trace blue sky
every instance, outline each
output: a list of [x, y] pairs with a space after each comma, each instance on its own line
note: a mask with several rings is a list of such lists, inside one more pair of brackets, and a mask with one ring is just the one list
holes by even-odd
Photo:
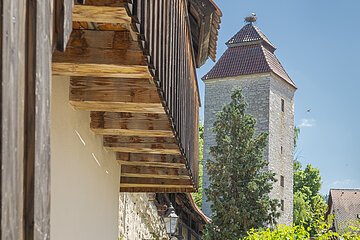
[[[360, 0], [316, 0], [301, 0], [296, 1], [282, 0], [215, 0], [223, 13], [218, 45], [218, 59], [226, 49], [225, 42], [245, 25], [243, 18], [254, 11], [258, 17], [257, 25], [277, 48], [276, 54], [288, 73], [296, 83], [298, 87], [295, 99], [295, 124], [301, 127], [301, 132], [297, 155], [303, 165], [310, 163], [320, 169], [323, 181], [322, 193], [326, 194], [330, 188], [360, 188], [360, 78], [360, 13]], [[214, 64], [210, 59], [198, 72], [202, 102], [204, 102], [204, 85], [200, 79]], [[311, 109], [311, 113], [307, 113], [306, 109]], [[200, 115], [203, 119], [203, 108]]]

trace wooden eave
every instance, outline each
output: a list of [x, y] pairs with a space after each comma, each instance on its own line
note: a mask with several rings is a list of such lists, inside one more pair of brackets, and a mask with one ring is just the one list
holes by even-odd
[[91, 119], [90, 129], [95, 133], [103, 136], [103, 145], [107, 150], [115, 152], [121, 168], [120, 191], [125, 192], [192, 192], [196, 191], [197, 186], [174, 129], [172, 120], [169, 116], [169, 110], [164, 107], [163, 97], [156, 83], [156, 79], [141, 36], [133, 28], [136, 19], [130, 17], [127, 1], [103, 0], [87, 0], [85, 5], [74, 5], [72, 12], [72, 30], [65, 52], [56, 51], [53, 55], [52, 71], [54, 75], [70, 76], [70, 91], [69, 102], [77, 110], [89, 111]]
[[216, 60], [216, 53], [217, 45], [218, 33], [220, 26], [222, 13], [215, 3], [211, 0], [189, 0], [189, 12], [191, 20], [192, 36], [194, 46], [197, 68], [203, 65], [209, 57], [214, 61]]

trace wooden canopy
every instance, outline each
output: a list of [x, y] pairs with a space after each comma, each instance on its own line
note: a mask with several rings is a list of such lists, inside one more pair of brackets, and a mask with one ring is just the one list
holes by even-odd
[[70, 76], [70, 91], [69, 102], [76, 109], [90, 111], [91, 121], [90, 127], [93, 132], [103, 136], [103, 144], [106, 149], [116, 152], [117, 159], [121, 165], [120, 192], [196, 192], [198, 179], [198, 110], [200, 103], [195, 68], [197, 64], [194, 56], [192, 26], [187, 18], [187, 0], [157, 1], [135, 0], [130, 2], [123, 0], [87, 0], [85, 4], [76, 4], [72, 10], [72, 30], [69, 37], [62, 36], [69, 39], [65, 52], [54, 52], [52, 70], [55, 75]]
[[217, 43], [218, 37], [218, 33], [220, 26], [222, 14], [221, 10], [220, 10], [212, 0], [189, 0], [189, 12], [193, 45], [197, 67], [199, 67], [203, 65], [209, 57], [214, 61], [216, 60]]
[[[191, 0], [86, 0], [55, 0], [5, 0], [0, 2], [0, 46], [1, 57], [0, 62], [1, 81], [0, 88], [1, 147], [0, 170], [1, 184], [1, 239], [50, 239], [50, 181], [51, 177], [50, 158], [50, 122], [51, 78], [52, 74], [71, 76], [70, 102], [76, 109], [91, 111], [91, 129], [97, 134], [104, 135], [104, 146], [116, 152], [118, 160], [122, 166], [121, 191], [187, 192], [196, 190], [197, 181], [197, 131], [199, 99], [196, 82], [195, 66], [200, 66], [202, 61], [214, 53], [214, 40], [207, 49], [202, 47], [208, 38], [196, 38], [204, 18], [199, 18], [193, 23], [187, 17], [198, 13], [189, 9]], [[214, 30], [217, 22], [210, 19]], [[216, 39], [217, 34], [211, 34], [211, 39]]]

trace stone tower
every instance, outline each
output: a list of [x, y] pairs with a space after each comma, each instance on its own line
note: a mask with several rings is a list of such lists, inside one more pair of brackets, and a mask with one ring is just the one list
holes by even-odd
[[[269, 132], [268, 142], [264, 157], [269, 161], [269, 168], [276, 173], [277, 180], [270, 195], [271, 198], [278, 199], [281, 204], [281, 216], [278, 220], [279, 224], [291, 225], [293, 218], [293, 159], [294, 137], [294, 94], [296, 90], [296, 86], [284, 69], [274, 53], [276, 49], [273, 45], [257, 26], [250, 22], [245, 25], [241, 30], [226, 43], [228, 48], [213, 68], [202, 78], [205, 84], [204, 161], [210, 158], [209, 147], [216, 144], [212, 128], [217, 112], [221, 110], [224, 104], [230, 102], [231, 92], [236, 88], [241, 88], [245, 99], [248, 104], [248, 113], [255, 117], [257, 121], [256, 128], [258, 132]], [[203, 210], [207, 216], [211, 216], [210, 204], [204, 194], [203, 199]], [[209, 182], [206, 167], [204, 170], [203, 186], [207, 189]]]

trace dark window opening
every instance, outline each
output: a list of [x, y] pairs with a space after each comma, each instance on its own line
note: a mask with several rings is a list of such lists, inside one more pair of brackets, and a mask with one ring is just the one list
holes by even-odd
[[281, 200], [281, 210], [284, 211], [284, 200]]
[[281, 146], [281, 154], [283, 154], [283, 146]]
[[281, 109], [283, 113], [284, 111], [284, 106], [285, 108], [284, 103], [285, 105], [284, 99], [281, 99]]
[[281, 187], [284, 187], [284, 176], [280, 176], [280, 183]]

